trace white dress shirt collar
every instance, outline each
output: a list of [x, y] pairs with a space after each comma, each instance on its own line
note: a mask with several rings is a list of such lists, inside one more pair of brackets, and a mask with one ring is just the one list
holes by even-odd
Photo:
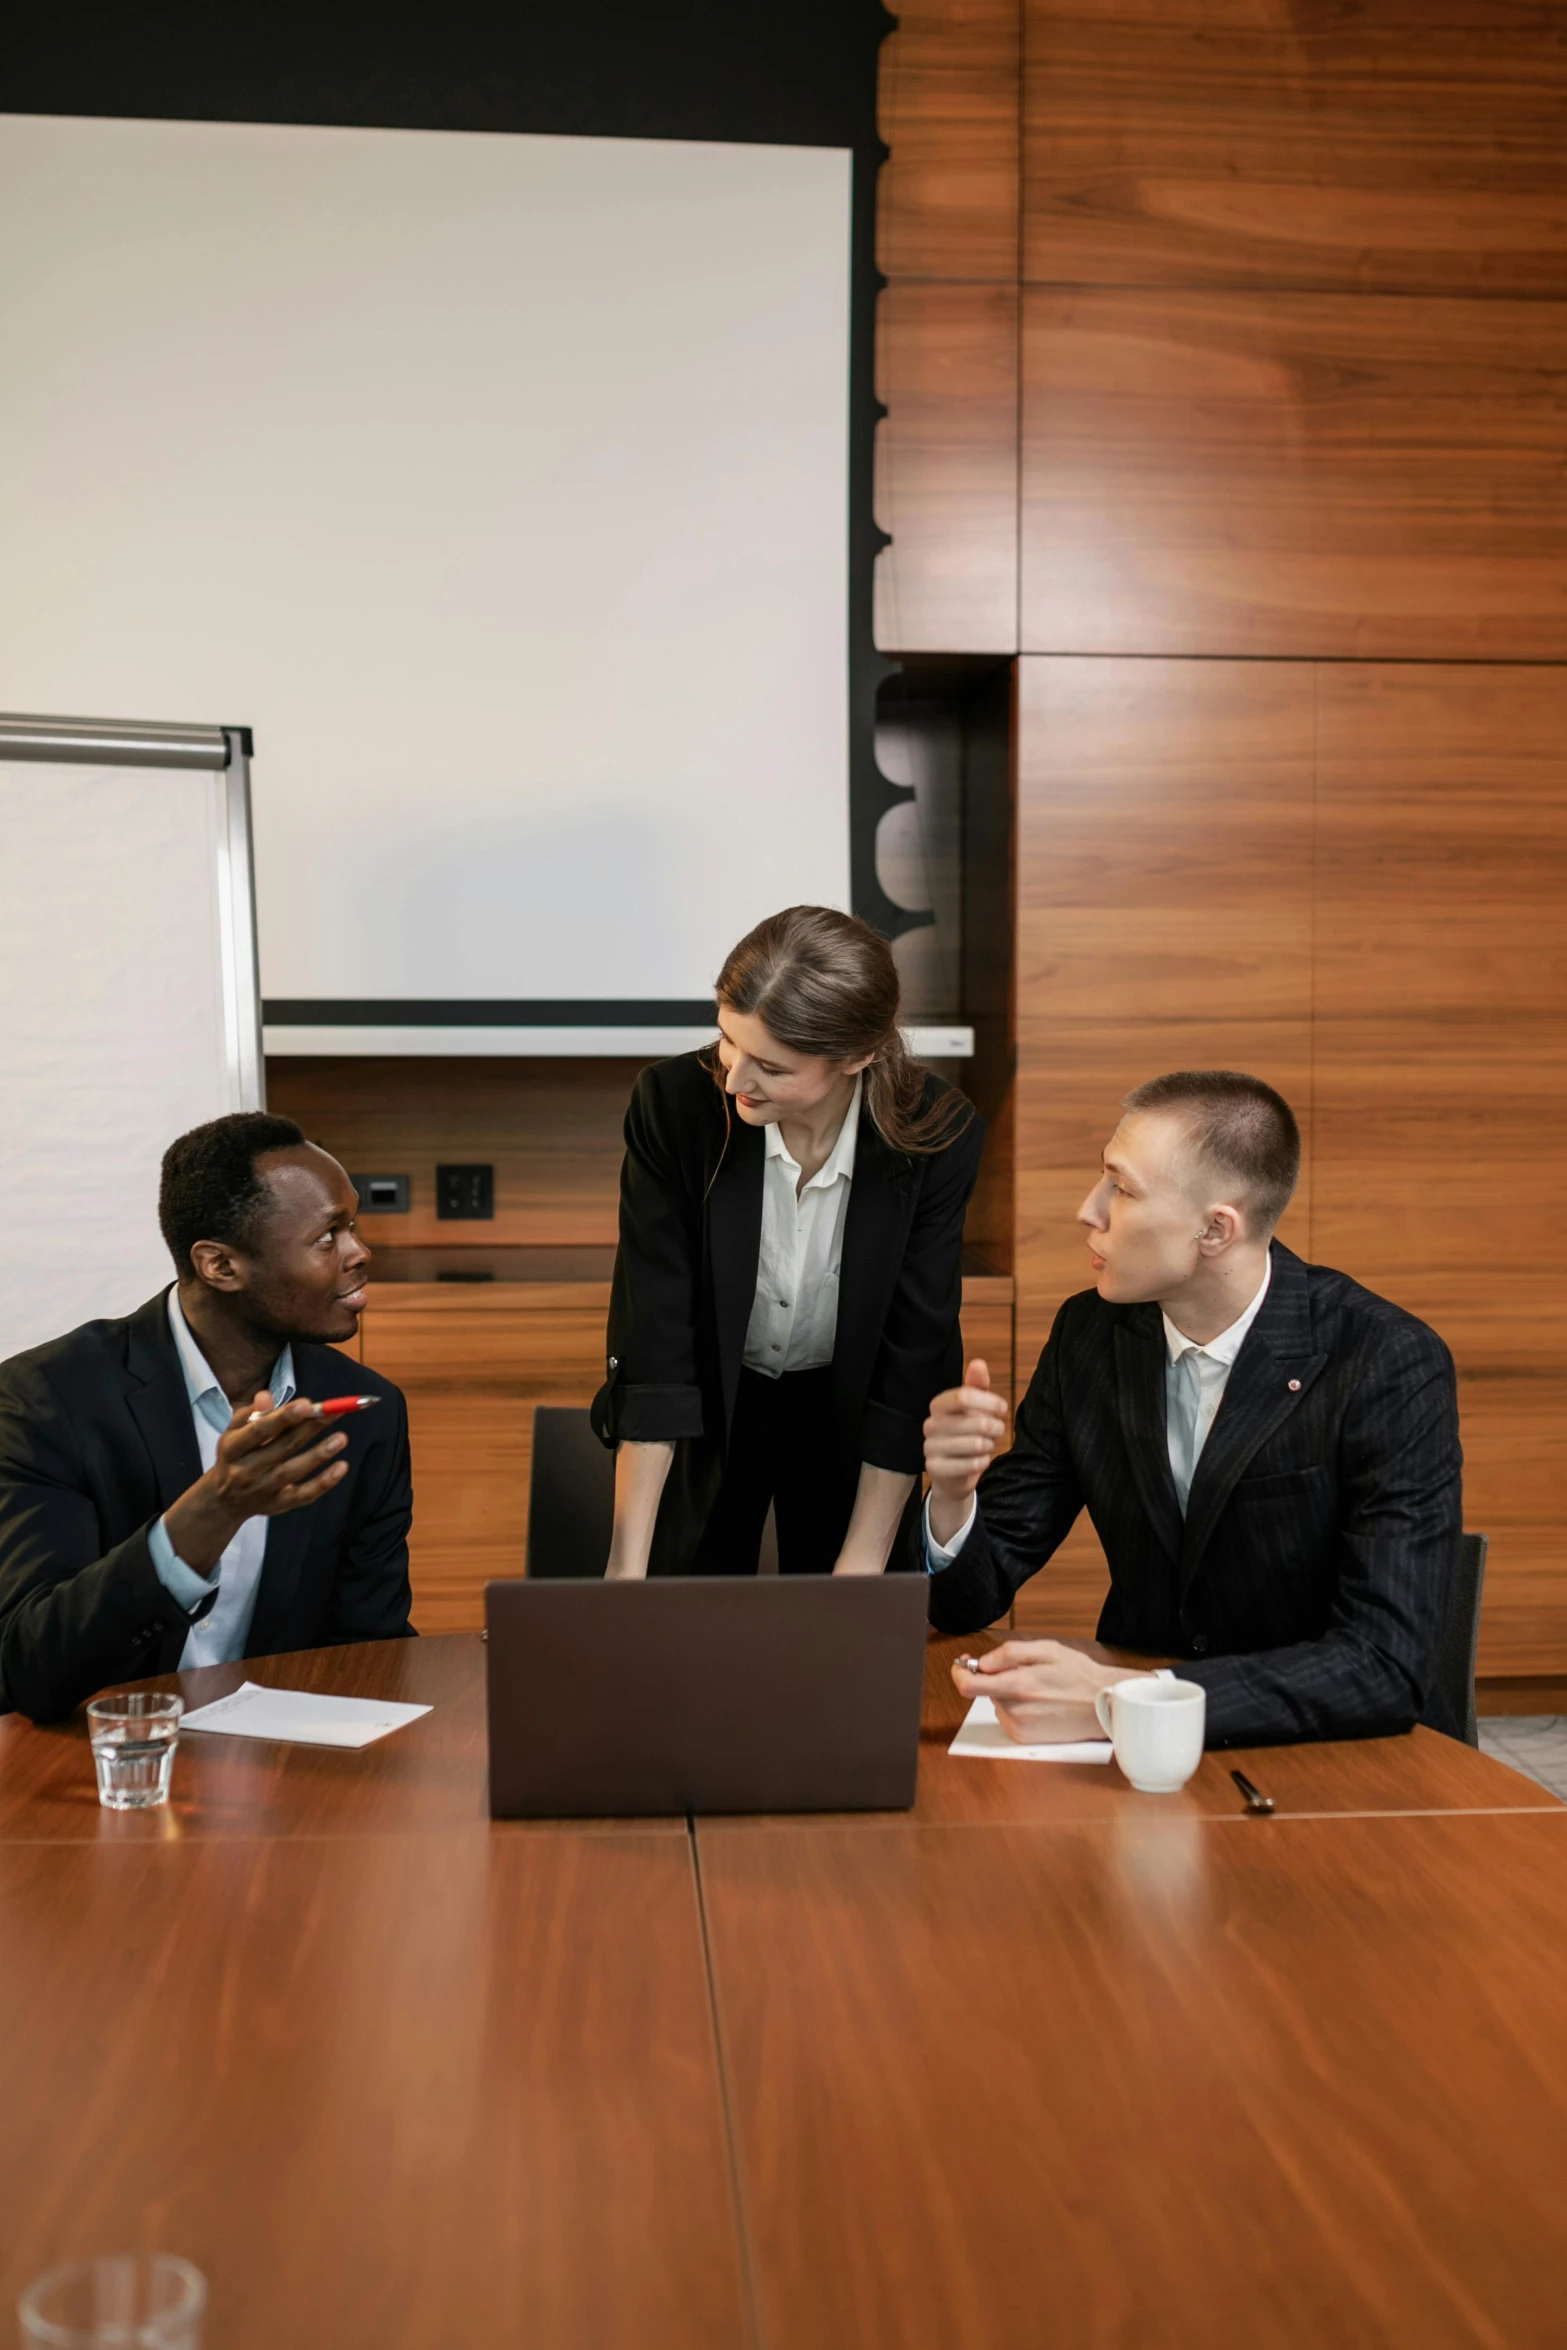
[[[841, 1179], [852, 1181], [856, 1162], [857, 1138], [864, 1084], [863, 1071], [855, 1080], [853, 1092], [833, 1149], [820, 1169], [800, 1188], [804, 1190], [827, 1189]], [[780, 1159], [795, 1170], [798, 1181], [799, 1166], [783, 1141], [780, 1122], [774, 1121], [765, 1128], [766, 1154], [769, 1160]]]
[[1161, 1313], [1169, 1360], [1172, 1365], [1189, 1349], [1193, 1348], [1229, 1369], [1234, 1363], [1267, 1295], [1271, 1279], [1271, 1247], [1266, 1258], [1262, 1281], [1248, 1306], [1226, 1329], [1209, 1341], [1198, 1342], [1179, 1331], [1167, 1314]]

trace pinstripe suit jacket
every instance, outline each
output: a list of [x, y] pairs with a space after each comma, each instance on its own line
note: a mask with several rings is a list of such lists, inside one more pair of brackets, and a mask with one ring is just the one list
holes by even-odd
[[1434, 1682], [1434, 1659], [1449, 1603], [1462, 1524], [1455, 1369], [1446, 1346], [1428, 1326], [1339, 1273], [1305, 1264], [1275, 1241], [1269, 1292], [1236, 1360], [1194, 1479], [1184, 1520], [1170, 1473], [1166, 1437], [1166, 1349], [1157, 1306], [1114, 1307], [1088, 1291], [1064, 1303], [1017, 1416], [1014, 1444], [981, 1478], [977, 1520], [956, 1562], [931, 1579], [931, 1620], [949, 1633], [979, 1629], [1005, 1612], [1019, 1586], [1048, 1561], [1085, 1505], [1108, 1557], [1112, 1585], [1097, 1630], [1102, 1642], [1181, 1660], [1181, 1672], [1207, 1688], [1209, 1745], [1343, 1738], [1401, 1732], [1420, 1720], [1456, 1735]]

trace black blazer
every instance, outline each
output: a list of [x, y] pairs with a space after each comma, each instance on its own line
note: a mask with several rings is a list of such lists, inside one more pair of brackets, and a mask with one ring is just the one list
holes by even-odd
[[[686, 1573], [720, 1487], [761, 1251], [765, 1134], [727, 1109], [705, 1054], [692, 1053], [655, 1065], [639, 1076], [626, 1118], [618, 1251], [607, 1335], [607, 1378], [593, 1405], [594, 1424], [603, 1442], [672, 1440], [678, 1448], [655, 1530], [651, 1572]], [[845, 1223], [831, 1394], [839, 1475], [855, 1480], [861, 1462], [917, 1475], [922, 1465], [923, 1422], [934, 1394], [961, 1376], [961, 1242], [966, 1207], [977, 1176], [984, 1127], [976, 1113], [941, 1152], [913, 1157], [891, 1149], [862, 1107]], [[932, 1075], [926, 1100], [942, 1089]]]
[[1182, 1517], [1167, 1458], [1164, 1326], [1157, 1306], [1115, 1307], [1088, 1291], [1064, 1303], [1017, 1416], [1014, 1446], [980, 1480], [978, 1518], [956, 1562], [931, 1581], [931, 1620], [949, 1633], [979, 1629], [1005, 1612], [1019, 1586], [1051, 1556], [1085, 1504], [1108, 1558], [1112, 1582], [1097, 1631], [1102, 1642], [1182, 1660], [1181, 1673], [1206, 1687], [1210, 1746], [1378, 1735], [1406, 1730], [1418, 1720], [1457, 1735], [1434, 1682], [1434, 1658], [1449, 1608], [1462, 1521], [1455, 1370], [1447, 1347], [1426, 1325], [1338, 1272], [1307, 1265], [1274, 1242], [1269, 1292], [1234, 1364]]
[[[0, 1365], [0, 1707], [51, 1719], [109, 1684], [176, 1669], [191, 1622], [157, 1578], [147, 1543], [151, 1526], [202, 1473], [190, 1405], [162, 1293], [125, 1320], [99, 1320]], [[293, 1341], [298, 1392], [312, 1398], [372, 1392], [384, 1398], [382, 1409], [343, 1422], [350, 1473], [314, 1504], [271, 1520], [246, 1656], [412, 1634], [406, 1547], [412, 1504], [406, 1410], [393, 1384], [328, 1346]]]

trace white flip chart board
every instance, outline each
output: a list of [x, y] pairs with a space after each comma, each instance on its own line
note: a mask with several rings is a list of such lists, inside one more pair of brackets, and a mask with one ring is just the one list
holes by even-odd
[[248, 764], [236, 730], [0, 718], [0, 1359], [97, 1317], [129, 1313], [172, 1275], [155, 1216], [161, 1155], [174, 1136], [217, 1115], [260, 1104], [262, 1086], [248, 807]]

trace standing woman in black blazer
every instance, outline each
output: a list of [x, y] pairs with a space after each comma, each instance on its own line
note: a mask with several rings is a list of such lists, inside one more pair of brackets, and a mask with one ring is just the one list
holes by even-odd
[[755, 1572], [768, 1505], [774, 1505], [781, 1572], [881, 1573], [922, 1469], [922, 1428], [933, 1395], [960, 1380], [961, 1237], [982, 1143], [982, 1123], [963, 1097], [908, 1057], [898, 1026], [899, 984], [889, 947], [867, 924], [826, 908], [793, 907], [764, 921], [732, 950], [717, 981], [717, 1046], [652, 1066], [639, 1077], [626, 1119], [619, 1248], [609, 1317], [607, 1379], [593, 1405], [596, 1431], [618, 1453], [610, 1577]]

